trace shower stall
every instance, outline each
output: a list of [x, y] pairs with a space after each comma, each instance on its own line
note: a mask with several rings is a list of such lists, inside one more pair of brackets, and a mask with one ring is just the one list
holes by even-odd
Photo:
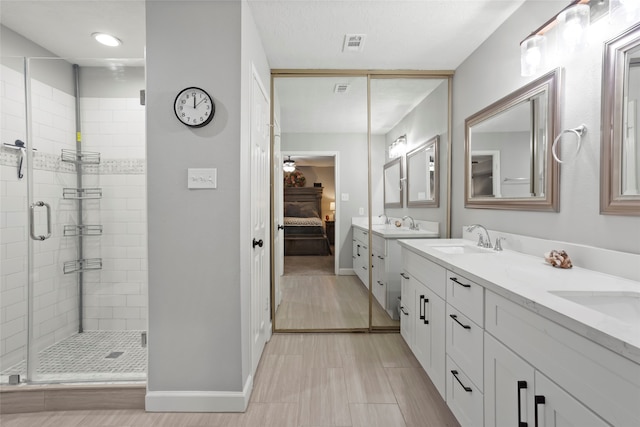
[[0, 63], [1, 132], [0, 157], [1, 176], [0, 231], [1, 260], [0, 315], [0, 380], [1, 384], [103, 381], [137, 381], [146, 379], [147, 277], [145, 119], [143, 90], [145, 86], [143, 60], [32, 58], [2, 57]]

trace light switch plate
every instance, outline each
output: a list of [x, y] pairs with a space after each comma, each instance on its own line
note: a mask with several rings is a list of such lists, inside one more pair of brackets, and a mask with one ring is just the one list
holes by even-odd
[[217, 168], [188, 168], [188, 189], [213, 189], [217, 188]]

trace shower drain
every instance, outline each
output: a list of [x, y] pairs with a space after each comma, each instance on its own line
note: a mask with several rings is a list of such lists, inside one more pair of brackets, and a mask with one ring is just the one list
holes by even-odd
[[111, 352], [110, 354], [105, 357], [108, 359], [115, 359], [122, 355], [125, 352]]

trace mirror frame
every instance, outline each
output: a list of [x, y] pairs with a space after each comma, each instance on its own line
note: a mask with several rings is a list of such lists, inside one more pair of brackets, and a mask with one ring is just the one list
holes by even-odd
[[[465, 122], [465, 208], [476, 208], [510, 210], [543, 211], [550, 211], [557, 212], [559, 208], [559, 163], [554, 161], [551, 150], [551, 146], [555, 136], [559, 133], [560, 117], [560, 106], [561, 90], [560, 85], [561, 71], [558, 67], [476, 113], [468, 117]], [[471, 130], [472, 126], [479, 124], [544, 91], [547, 91], [547, 119], [545, 165], [545, 188], [544, 197], [526, 198], [503, 198], [471, 197], [471, 188], [470, 184], [471, 172]]]
[[[407, 195], [407, 207], [428, 207], [435, 208], [439, 207], [439, 178], [438, 176], [440, 171], [439, 162], [439, 135], [436, 136], [428, 140], [406, 154], [406, 173]], [[434, 177], [433, 181], [434, 185], [433, 198], [432, 200], [411, 200], [411, 187], [410, 172], [411, 158], [433, 146], [434, 148]]]
[[640, 196], [623, 196], [621, 189], [622, 185], [621, 180], [623, 108], [624, 89], [625, 85], [626, 55], [631, 49], [640, 46], [640, 23], [629, 28], [619, 35], [605, 43], [603, 57], [602, 100], [602, 112], [601, 125], [602, 129], [601, 152], [600, 209], [600, 214], [615, 215], [625, 215], [640, 216]]
[[[402, 156], [394, 159], [386, 163], [383, 168], [383, 200], [384, 208], [403, 208], [404, 192], [403, 179], [404, 181], [403, 173]], [[387, 202], [387, 170], [391, 169], [397, 166], [399, 170], [399, 178], [398, 182], [399, 188], [399, 202]]]

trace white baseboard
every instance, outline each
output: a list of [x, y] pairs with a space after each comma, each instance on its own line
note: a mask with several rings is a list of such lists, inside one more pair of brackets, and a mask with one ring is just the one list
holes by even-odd
[[249, 376], [246, 381], [242, 392], [197, 391], [147, 391], [145, 399], [145, 408], [147, 412], [245, 412], [248, 405], [253, 385], [253, 377]]
[[340, 268], [338, 274], [339, 275], [356, 275], [355, 270], [354, 272], [353, 268]]

